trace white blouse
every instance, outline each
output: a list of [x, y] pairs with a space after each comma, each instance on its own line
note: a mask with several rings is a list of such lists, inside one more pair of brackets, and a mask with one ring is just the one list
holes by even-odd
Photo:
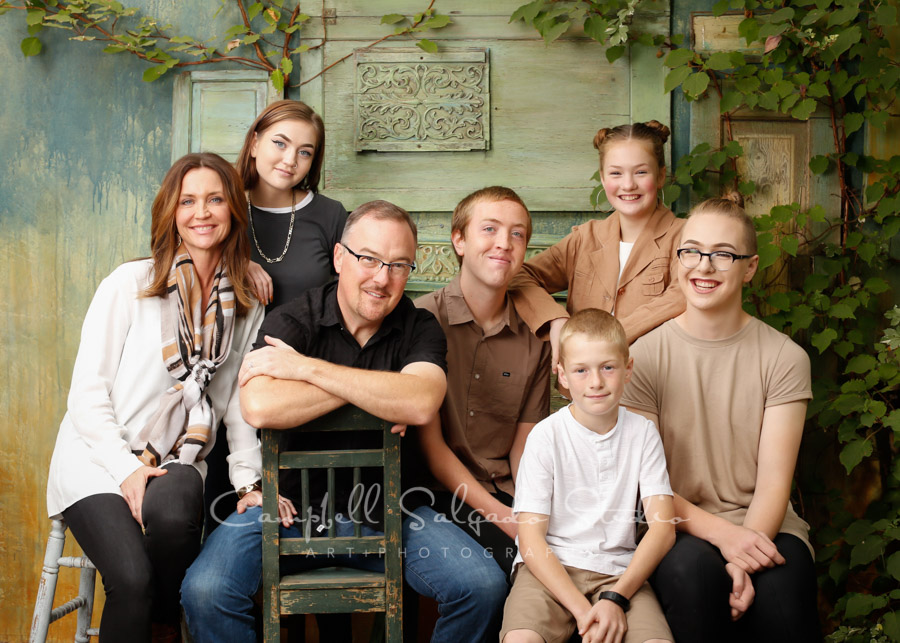
[[[50, 465], [47, 493], [48, 513], [53, 518], [82, 498], [101, 493], [121, 494], [119, 485], [142, 464], [129, 447], [130, 440], [138, 434], [158, 407], [160, 396], [171, 386], [173, 379], [167, 372], [162, 359], [161, 344], [160, 298], [138, 296], [150, 283], [152, 268], [150, 259], [122, 264], [100, 284], [85, 317], [67, 404], [67, 412], [62, 421]], [[239, 399], [238, 373], [244, 353], [251, 349], [264, 315], [264, 309], [255, 302], [247, 314], [235, 321], [231, 353], [220, 366], [207, 390], [214, 414], [214, 427], [223, 419], [227, 427], [229, 476], [236, 490], [261, 478], [261, 452], [256, 430], [245, 422], [241, 414]], [[193, 464], [205, 479], [206, 462]]]

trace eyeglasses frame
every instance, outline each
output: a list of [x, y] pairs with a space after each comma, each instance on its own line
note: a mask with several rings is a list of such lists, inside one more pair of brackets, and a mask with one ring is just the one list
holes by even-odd
[[[385, 262], [373, 256], [356, 253], [341, 241], [340, 245], [348, 252], [359, 261], [363, 258], [381, 263], [377, 270], [373, 270], [371, 274], [377, 274], [383, 267], [388, 266], [388, 275], [392, 277], [398, 278], [402, 276], [407, 277], [416, 269], [416, 265], [403, 262]], [[409, 268], [409, 272], [404, 275], [401, 273], [394, 273], [395, 266], [402, 266], [405, 268]]]

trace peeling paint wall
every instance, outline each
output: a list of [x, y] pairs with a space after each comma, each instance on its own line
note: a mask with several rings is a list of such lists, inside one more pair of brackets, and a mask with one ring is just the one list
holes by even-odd
[[[65, 404], [84, 315], [98, 282], [122, 261], [149, 254], [150, 205], [160, 181], [170, 165], [173, 73], [151, 84], [140, 80], [146, 65], [128, 54], [101, 54], [102, 44], [69, 41], [66, 32], [49, 29], [41, 34], [45, 50], [37, 57], [23, 58], [19, 44], [26, 35], [23, 12], [12, 11], [0, 17], [0, 275], [5, 292], [0, 301], [0, 363], [3, 369], [0, 388], [0, 593], [0, 642], [27, 641], [49, 523], [45, 501], [47, 469]], [[169, 0], [132, 2], [146, 11], [174, 24], [209, 23], [209, 16], [189, 16], [198, 3]], [[63, 569], [56, 597], [69, 598], [77, 592], [77, 572]], [[50, 628], [50, 640], [72, 640], [74, 629], [71, 616]], [[203, 3], [211, 15], [219, 3]], [[102, 591], [98, 582], [98, 613], [102, 608]], [[65, 554], [77, 552], [70, 540]]]

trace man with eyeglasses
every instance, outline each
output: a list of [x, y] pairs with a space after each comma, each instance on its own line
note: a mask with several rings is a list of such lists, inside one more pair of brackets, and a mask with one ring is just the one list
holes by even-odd
[[679, 250], [678, 280], [687, 303], [685, 312], [644, 336], [633, 345], [634, 370], [621, 403], [656, 422], [662, 438], [678, 517], [676, 542], [650, 579], [677, 642], [738, 641], [803, 642], [819, 640], [816, 607], [816, 578], [807, 525], [791, 507], [789, 496], [811, 390], [810, 360], [805, 351], [785, 335], [742, 310], [742, 289], [758, 269], [757, 240], [753, 222], [740, 206], [728, 199], [713, 199], [696, 206], [684, 227]]
[[[374, 201], [360, 206], [348, 217], [340, 244], [332, 250], [338, 280], [306, 292], [268, 314], [260, 330], [254, 350], [246, 355], [240, 373], [242, 414], [252, 426], [279, 429], [294, 428], [349, 403], [397, 425], [395, 431], [428, 422], [437, 412], [446, 391], [446, 343], [442, 329], [431, 313], [417, 308], [403, 295], [407, 280], [415, 266], [416, 226], [406, 211], [385, 201]], [[197, 642], [256, 641], [252, 603], [261, 579], [261, 501], [260, 482], [243, 490], [237, 511], [211, 534], [197, 560], [189, 570], [182, 587], [182, 600], [192, 638]], [[315, 437], [297, 432], [287, 436], [292, 444], [301, 443], [304, 450], [331, 448], [365, 448], [366, 436], [351, 433], [338, 436], [339, 444], [333, 444], [334, 436]], [[284, 527], [302, 531], [293, 499], [299, 498], [299, 481], [296, 476], [282, 476], [279, 516]], [[342, 562], [365, 568], [384, 565], [376, 558], [341, 556], [323, 562]], [[310, 506], [319, 507], [325, 493], [324, 485], [313, 485]], [[336, 507], [349, 507], [351, 489], [338, 489]], [[379, 516], [368, 517], [364, 530], [376, 528]], [[338, 521], [338, 529], [350, 525], [349, 520]]]

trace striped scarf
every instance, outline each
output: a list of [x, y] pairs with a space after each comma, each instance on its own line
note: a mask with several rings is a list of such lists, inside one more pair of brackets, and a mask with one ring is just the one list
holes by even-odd
[[190, 255], [179, 244], [168, 278], [167, 296], [161, 300], [162, 358], [168, 372], [176, 381], [161, 397], [158, 409], [130, 445], [134, 453], [147, 466], [157, 466], [176, 459], [184, 465], [202, 460], [211, 448], [210, 437], [216, 421], [206, 390], [218, 367], [224, 362], [230, 351], [235, 313], [234, 293], [222, 262], [217, 266], [206, 312], [201, 312], [202, 292]]

